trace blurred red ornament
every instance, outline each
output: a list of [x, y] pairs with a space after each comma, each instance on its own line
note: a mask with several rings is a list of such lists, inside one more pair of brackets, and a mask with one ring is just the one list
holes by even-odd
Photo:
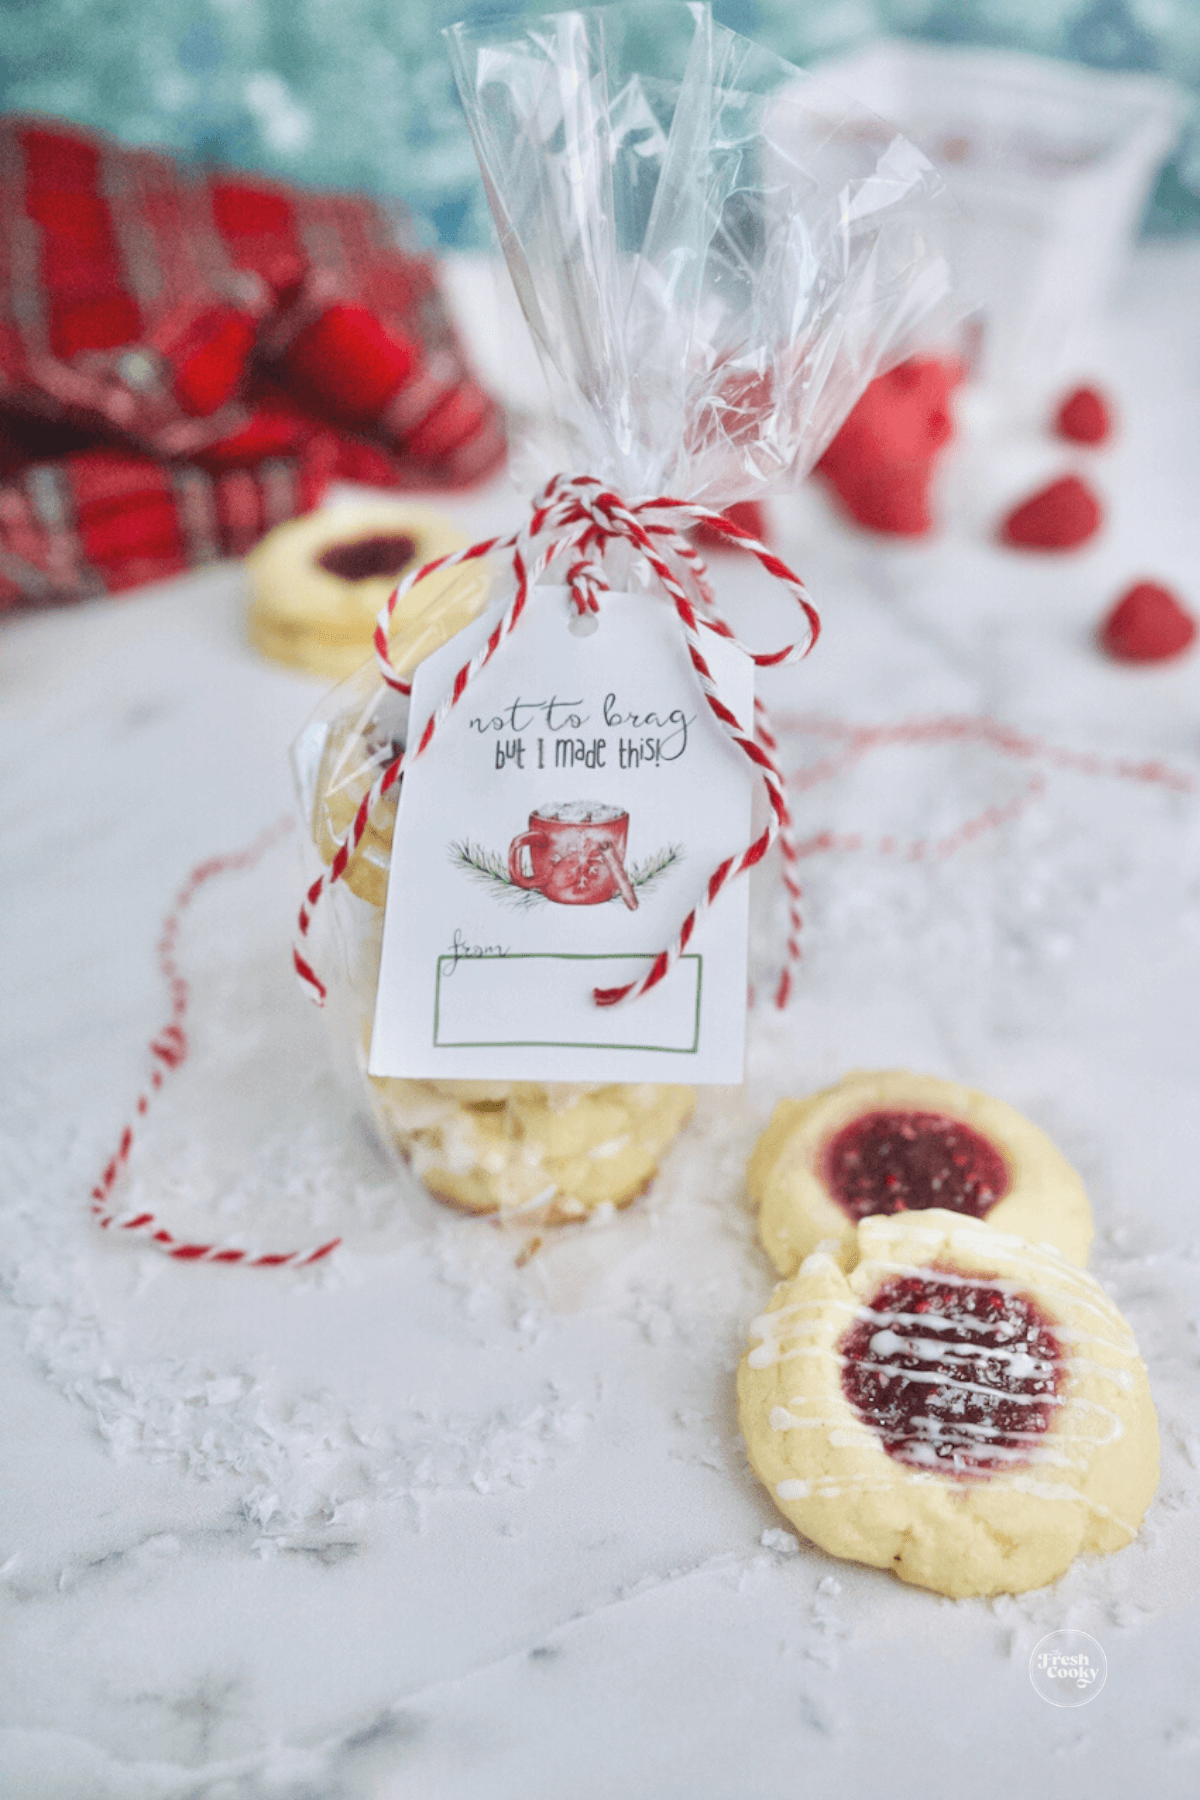
[[[755, 501], [744, 501], [735, 503], [724, 509], [724, 516], [748, 534], [761, 542], [768, 542], [769, 525], [763, 504]], [[715, 528], [702, 522], [696, 527], [693, 535], [697, 544], [706, 551], [736, 550], [737, 546]]]
[[925, 535], [933, 528], [930, 491], [936, 458], [952, 440], [955, 431], [949, 400], [964, 376], [960, 363], [950, 360], [919, 358], [906, 361], [869, 385], [816, 467], [832, 487], [843, 506], [857, 522], [876, 531], [909, 536]]

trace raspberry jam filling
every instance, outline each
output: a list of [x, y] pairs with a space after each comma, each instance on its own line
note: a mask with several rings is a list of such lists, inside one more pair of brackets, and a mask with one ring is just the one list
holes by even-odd
[[887, 1281], [840, 1340], [843, 1393], [864, 1423], [881, 1434], [885, 1450], [902, 1463], [952, 1474], [983, 1474], [1034, 1460], [1039, 1441], [1050, 1428], [1066, 1371], [1064, 1353], [1047, 1319], [1029, 1296], [1012, 1293], [985, 1278], [974, 1280], [932, 1270]]
[[981, 1135], [959, 1121], [932, 1112], [879, 1110], [860, 1116], [840, 1130], [825, 1149], [821, 1173], [835, 1200], [855, 1223], [867, 1216], [939, 1207], [982, 1219], [1009, 1188], [1009, 1170], [999, 1151]]
[[379, 534], [332, 545], [316, 559], [319, 567], [336, 578], [351, 582], [377, 577], [398, 576], [413, 559], [416, 549], [415, 541], [409, 536], [398, 534]]

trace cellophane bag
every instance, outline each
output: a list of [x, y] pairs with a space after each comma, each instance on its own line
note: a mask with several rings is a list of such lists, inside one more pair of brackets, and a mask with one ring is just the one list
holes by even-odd
[[[894, 130], [807, 74], [714, 23], [707, 6], [670, 3], [602, 8], [455, 27], [446, 37], [505, 259], [547, 378], [555, 424], [524, 447], [521, 467], [531, 481], [559, 472], [594, 477], [631, 501], [668, 495], [716, 509], [765, 496], [809, 472], [870, 380], [906, 356], [949, 315], [950, 285], [939, 241], [940, 183], [926, 158]], [[372, 784], [405, 744], [408, 702], [370, 664], [330, 695], [293, 750], [313, 872], [329, 887], [304, 953], [319, 967], [338, 1038], [385, 1142], [433, 1193], [467, 1209], [559, 1221], [630, 1201], [645, 1188], [694, 1105], [694, 1090], [676, 1085], [535, 1083], [507, 1081], [501, 1060], [491, 1081], [398, 1080], [366, 1073], [388, 880], [420, 880], [420, 871], [390, 867], [398, 785], [378, 802], [334, 882], [328, 879]], [[403, 674], [478, 615], [489, 597], [476, 560], [407, 591], [392, 621], [391, 662]], [[630, 546], [609, 548], [614, 586], [631, 578]], [[503, 567], [493, 558], [494, 593], [504, 591]]]

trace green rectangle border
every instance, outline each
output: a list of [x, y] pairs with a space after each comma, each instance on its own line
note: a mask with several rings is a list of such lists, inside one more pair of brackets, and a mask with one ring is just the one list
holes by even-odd
[[[449, 955], [439, 955], [432, 1042], [434, 1048], [515, 1048], [552, 1047], [623, 1051], [639, 1050], [652, 1054], [677, 1055], [696, 1055], [699, 1045], [703, 958], [702, 953], [686, 953], [679, 958], [679, 962], [693, 962], [697, 964], [694, 1033], [690, 1049], [632, 1043], [610, 1044], [564, 1040], [439, 1040], [440, 996], [443, 965], [456, 959]], [[655, 953], [622, 952], [601, 954], [520, 952], [513, 955], [472, 957], [457, 960], [511, 962], [519, 960], [559, 960], [591, 962], [610, 960], [626, 961], [640, 957], [653, 963]]]

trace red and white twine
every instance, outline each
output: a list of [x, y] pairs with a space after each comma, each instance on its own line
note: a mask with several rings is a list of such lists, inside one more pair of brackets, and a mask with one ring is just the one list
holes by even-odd
[[[142, 1121], [166, 1077], [185, 1062], [189, 1049], [185, 1026], [190, 990], [175, 957], [182, 919], [199, 891], [216, 876], [251, 867], [291, 824], [289, 820], [266, 832], [245, 851], [210, 858], [195, 867], [178, 893], [162, 928], [158, 944], [159, 963], [170, 998], [170, 1018], [149, 1045], [153, 1063], [149, 1079], [134, 1107], [135, 1121]], [[172, 1258], [186, 1261], [244, 1265], [250, 1267], [296, 1267], [314, 1264], [330, 1254], [342, 1240], [335, 1238], [317, 1246], [282, 1252], [258, 1251], [229, 1243], [192, 1241], [178, 1237], [164, 1226], [153, 1212], [141, 1208], [118, 1212], [110, 1205], [112, 1193], [130, 1158], [135, 1138], [135, 1123], [124, 1127], [117, 1148], [89, 1196], [93, 1218], [101, 1228], [142, 1238]]]
[[[797, 854], [777, 747], [762, 704], [756, 700], [753, 735], [749, 735], [725, 701], [704, 654], [703, 630], [722, 637], [757, 667], [781, 667], [802, 659], [816, 642], [820, 621], [800, 578], [759, 540], [710, 507], [663, 496], [628, 504], [594, 477], [553, 477], [535, 503], [528, 525], [510, 536], [493, 538], [438, 558], [415, 571], [399, 585], [380, 614], [373, 639], [380, 673], [389, 687], [408, 695], [412, 684], [397, 673], [390, 659], [389, 626], [395, 607], [416, 582], [435, 571], [510, 550], [515, 586], [513, 598], [482, 648], [459, 669], [450, 688], [430, 716], [414, 750], [401, 752], [377, 777], [336, 850], [330, 866], [309, 888], [300, 911], [294, 966], [311, 998], [323, 1005], [327, 990], [302, 948], [322, 893], [342, 877], [377, 805], [400, 778], [406, 757], [423, 754], [450, 712], [521, 620], [530, 590], [554, 562], [570, 557], [565, 579], [578, 614], [596, 613], [609, 586], [602, 563], [606, 547], [624, 542], [643, 558], [676, 609], [696, 678], [710, 710], [725, 736], [749, 761], [762, 782], [769, 802], [766, 827], [748, 847], [715, 868], [671, 945], [656, 955], [644, 977], [620, 987], [593, 989], [594, 1003], [607, 1007], [639, 996], [660, 983], [689, 943], [701, 919], [728, 882], [760, 862], [776, 840], [780, 841], [789, 914], [785, 964], [775, 998], [780, 1006], [787, 1002], [793, 965], [799, 956], [800, 890], [796, 876]], [[806, 640], [769, 652], [755, 652], [738, 639], [717, 611], [701, 557], [685, 533], [703, 522], [727, 542], [747, 551], [794, 596], [808, 626]]]
[[[821, 853], [866, 852], [920, 863], [950, 857], [986, 833], [1011, 823], [1045, 791], [1050, 770], [1159, 786], [1172, 793], [1194, 794], [1195, 778], [1153, 759], [1105, 758], [1056, 746], [987, 718], [953, 716], [872, 726], [821, 717], [791, 717], [786, 721], [791, 731], [827, 741], [834, 747], [815, 761], [793, 771], [791, 781], [804, 792], [833, 779], [868, 753], [899, 747], [973, 743], [1034, 767], [1021, 790], [1006, 802], [990, 804], [939, 839], [904, 840], [892, 831], [876, 839], [859, 832], [821, 831], [797, 845], [791, 837], [790, 822], [779, 824], [780, 846], [792, 843], [784, 878], [795, 863]], [[245, 851], [213, 857], [196, 866], [182, 887], [164, 924], [158, 946], [160, 968], [170, 996], [170, 1017], [149, 1045], [154, 1064], [148, 1082], [134, 1109], [140, 1122], [168, 1074], [180, 1068], [189, 1053], [185, 1026], [190, 991], [175, 956], [182, 920], [198, 891], [214, 877], [252, 867], [291, 821], [266, 832]], [[316, 1247], [280, 1253], [261, 1252], [226, 1243], [193, 1242], [173, 1235], [147, 1210], [118, 1213], [111, 1207], [111, 1194], [127, 1166], [134, 1143], [135, 1125], [129, 1124], [91, 1196], [92, 1214], [101, 1227], [136, 1236], [176, 1259], [266, 1267], [302, 1266], [320, 1261], [339, 1245], [336, 1238]], [[378, 785], [398, 779], [399, 760], [381, 776]], [[759, 720], [759, 738], [768, 728]]]

